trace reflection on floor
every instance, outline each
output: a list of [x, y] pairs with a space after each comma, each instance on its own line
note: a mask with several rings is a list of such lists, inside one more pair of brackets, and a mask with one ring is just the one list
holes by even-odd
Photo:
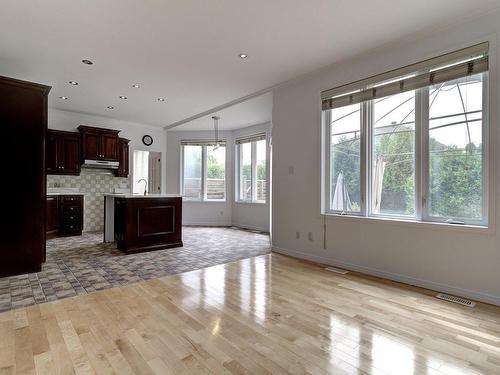
[[274, 254], [269, 254], [209, 268], [147, 281], [0, 314], [1, 349], [0, 368], [9, 373], [73, 373], [75, 369], [80, 373], [155, 374], [227, 373], [244, 374], [427, 374], [500, 374], [500, 308], [479, 304], [473, 309], [435, 299], [422, 290], [354, 274], [340, 275], [325, 271], [321, 266]]
[[116, 249], [116, 244], [102, 244], [102, 233], [87, 233], [80, 237], [58, 238], [47, 242], [47, 261], [44, 265], [42, 272], [0, 279], [0, 311], [46, 302], [140, 281], [188, 271], [268, 253], [270, 250], [269, 237], [264, 234], [232, 228], [200, 227], [184, 227], [184, 247], [131, 255], [125, 255]]

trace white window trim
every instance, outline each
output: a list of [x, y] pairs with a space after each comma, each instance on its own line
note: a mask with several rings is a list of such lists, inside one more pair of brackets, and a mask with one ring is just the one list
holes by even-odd
[[226, 145], [219, 146], [225, 148], [225, 157], [224, 161], [225, 165], [224, 172], [224, 199], [207, 199], [207, 188], [206, 184], [207, 176], [207, 145], [194, 145], [197, 146], [202, 147], [201, 166], [201, 199], [197, 199], [187, 198], [184, 195], [184, 172], [185, 146], [189, 146], [189, 144], [180, 145], [181, 149], [180, 168], [181, 171], [180, 176], [180, 190], [185, 202], [196, 203], [222, 203], [227, 201], [227, 177], [226, 173], [227, 169], [227, 149]]
[[[235, 145], [235, 156], [236, 154], [235, 163], [235, 193], [236, 191], [235, 203], [244, 204], [267, 205], [267, 191], [266, 194], [266, 200], [257, 200], [257, 167], [256, 169], [257, 161], [257, 142], [263, 140], [266, 142], [266, 188], [267, 190], [268, 168], [268, 150], [267, 137], [266, 139], [256, 140], [247, 142], [243, 142]], [[248, 143], [251, 143], [251, 176], [252, 180], [251, 191], [251, 199], [242, 199], [241, 196], [241, 174], [240, 174], [242, 162], [242, 157], [241, 146]]]
[[372, 214], [371, 209], [371, 170], [372, 146], [371, 126], [372, 122], [367, 117], [372, 115], [372, 101], [361, 102], [360, 153], [360, 212], [346, 212], [330, 209], [331, 194], [330, 171], [331, 130], [330, 111], [323, 111], [322, 117], [322, 153], [321, 158], [323, 166], [321, 183], [322, 189], [321, 215], [339, 216], [413, 223], [420, 224], [444, 224], [454, 227], [483, 228], [489, 228], [492, 224], [489, 216], [490, 172], [489, 168], [491, 155], [489, 151], [489, 139], [491, 135], [489, 121], [489, 100], [490, 96], [489, 83], [489, 72], [483, 72], [483, 97], [482, 120], [482, 176], [483, 198], [482, 202], [483, 216], [482, 220], [476, 220], [464, 218], [452, 218], [457, 222], [447, 222], [448, 218], [431, 216], [428, 211], [429, 183], [429, 158], [428, 147], [429, 139], [428, 122], [429, 118], [428, 97], [429, 87], [415, 90], [415, 216], [404, 216], [385, 214]]

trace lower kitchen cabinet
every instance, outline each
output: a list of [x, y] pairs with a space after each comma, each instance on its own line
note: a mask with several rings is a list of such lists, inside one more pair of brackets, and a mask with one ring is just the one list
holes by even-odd
[[82, 234], [83, 226], [83, 195], [55, 195], [46, 197], [47, 211], [46, 230], [47, 238], [52, 238], [62, 236], [76, 236]]

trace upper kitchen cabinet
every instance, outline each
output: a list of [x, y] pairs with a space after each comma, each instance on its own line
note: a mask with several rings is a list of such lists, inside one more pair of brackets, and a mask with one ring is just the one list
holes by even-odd
[[119, 130], [115, 130], [100, 128], [85, 126], [82, 125], [78, 127], [82, 138], [82, 160], [94, 160], [119, 161], [119, 138], [118, 136]]
[[0, 277], [40, 271], [45, 252], [46, 188], [46, 176], [44, 167], [47, 124], [47, 96], [51, 87], [0, 76], [0, 120], [2, 135], [2, 146], [0, 150], [4, 180], [12, 183], [4, 183], [2, 191], [3, 197], [2, 205], [3, 219], [0, 228]]
[[116, 172], [116, 176], [119, 177], [128, 177], [129, 175], [129, 144], [130, 140], [123, 138], [119, 138], [119, 147], [118, 145], [119, 153], [119, 166]]
[[47, 130], [46, 147], [46, 168], [47, 174], [56, 174], [79, 175], [81, 163], [80, 160], [80, 135], [74, 132], [70, 132], [53, 130]]

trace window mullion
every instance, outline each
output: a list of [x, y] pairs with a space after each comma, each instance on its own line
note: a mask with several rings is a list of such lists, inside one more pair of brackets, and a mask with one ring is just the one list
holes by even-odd
[[332, 189], [333, 185], [331, 181], [331, 111], [329, 110], [324, 112], [324, 152], [324, 177], [323, 186], [325, 194], [325, 200], [323, 203], [323, 208], [324, 212], [331, 212], [332, 208], [331, 202], [332, 196]]
[[207, 198], [207, 180], [206, 182], [207, 176], [207, 146], [201, 146], [202, 148], [202, 174], [201, 178], [202, 196], [202, 201], [205, 201]]
[[420, 181], [417, 186], [420, 191], [417, 197], [416, 208], [420, 210], [420, 214], [416, 213], [419, 220], [427, 220], [429, 217], [429, 176], [430, 172], [429, 167], [429, 87], [425, 87], [417, 91], [418, 105], [419, 110], [417, 111], [416, 124], [420, 129], [420, 137], [418, 137], [420, 144], [418, 151], [420, 154], [418, 158], [416, 154], [416, 160], [418, 163]]
[[415, 129], [414, 152], [414, 163], [415, 179], [414, 184], [415, 188], [414, 195], [416, 220], [422, 220], [422, 210], [423, 206], [422, 203], [424, 194], [423, 191], [424, 186], [422, 181], [423, 175], [423, 127], [423, 98], [424, 94], [422, 89], [415, 90]]
[[179, 166], [181, 171], [180, 176], [180, 191], [182, 195], [185, 195], [185, 190], [184, 192], [185, 187], [184, 180], [184, 170], [185, 150], [185, 146], [183, 145], [181, 145], [181, 155], [180, 166]]
[[252, 202], [255, 202], [257, 199], [257, 170], [256, 166], [257, 154], [257, 144], [254, 140], [251, 144], [251, 188], [251, 192]]
[[362, 216], [371, 216], [371, 182], [372, 148], [373, 101], [369, 101], [363, 103], [361, 108], [362, 112], [361, 121], [362, 119], [361, 130], [361, 166], [360, 164], [361, 174]]

